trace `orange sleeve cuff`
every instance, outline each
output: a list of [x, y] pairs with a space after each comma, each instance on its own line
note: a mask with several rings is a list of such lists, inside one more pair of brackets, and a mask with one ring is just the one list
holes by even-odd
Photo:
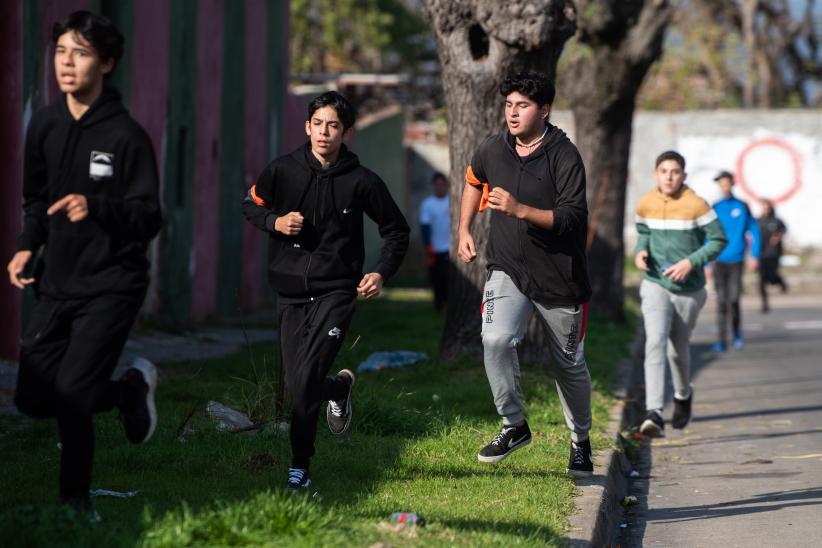
[[257, 196], [256, 191], [256, 185], [254, 185], [250, 188], [249, 193], [253, 200], [256, 205], [261, 206], [265, 206], [265, 204], [264, 200], [263, 200]]
[[478, 210], [480, 212], [484, 210], [488, 207], [489, 185], [476, 177], [470, 164], [467, 169], [465, 179], [468, 184], [477, 187], [481, 186], [482, 194]]

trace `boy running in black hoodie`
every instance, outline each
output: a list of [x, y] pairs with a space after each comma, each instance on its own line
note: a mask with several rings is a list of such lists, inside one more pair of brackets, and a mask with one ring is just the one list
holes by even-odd
[[469, 227], [478, 210], [492, 209], [486, 254], [488, 273], [482, 298], [482, 336], [485, 368], [503, 426], [495, 438], [478, 452], [479, 462], [497, 463], [532, 441], [532, 435], [525, 417], [517, 348], [523, 339], [527, 320], [536, 310], [548, 330], [547, 349], [571, 440], [568, 473], [576, 477], [590, 476], [593, 468], [588, 432], [591, 426], [591, 382], [583, 351], [587, 302], [591, 294], [585, 247], [587, 228], [586, 182], [583, 163], [577, 150], [562, 131], [548, 122], [555, 91], [545, 74], [526, 71], [506, 78], [501, 86], [507, 130], [486, 139], [475, 152], [467, 171], [461, 203], [458, 255], [465, 262], [474, 261], [477, 251]]
[[[327, 92], [315, 98], [309, 105], [305, 129], [310, 141], [293, 152], [274, 160], [262, 173], [243, 201], [243, 214], [250, 223], [269, 234], [269, 283], [278, 295], [281, 352], [286, 384], [292, 399], [291, 438], [292, 462], [285, 488], [292, 491], [313, 490], [309, 473], [310, 458], [314, 455], [318, 415], [323, 401], [329, 401], [326, 413], [329, 428], [336, 435], [348, 430], [352, 415], [351, 398], [354, 374], [346, 368], [333, 377], [327, 375], [342, 344], [353, 313], [357, 294], [367, 299], [378, 296], [385, 280], [396, 272], [408, 247], [409, 227], [382, 180], [375, 174], [359, 164], [359, 159], [342, 143], [352, 132], [356, 114], [349, 102], [338, 92]], [[376, 222], [384, 242], [376, 267], [364, 276], [363, 212]]]
[[[93, 414], [119, 408], [129, 442], [140, 443], [148, 440], [157, 425], [154, 398], [156, 372], [152, 363], [139, 358], [119, 381], [111, 381], [112, 374], [143, 301], [148, 283], [147, 245], [162, 227], [157, 171], [153, 148], [145, 132], [127, 113], [117, 92], [103, 85], [122, 53], [123, 37], [107, 18], [79, 10], [53, 26], [55, 76], [63, 94], [55, 103], [35, 113], [28, 127], [25, 148], [23, 192], [24, 221], [16, 252], [8, 266], [10, 282], [20, 289], [37, 281], [37, 299], [22, 341], [15, 403], [20, 411], [34, 418], [56, 417], [61, 444], [59, 501], [93, 513], [89, 494], [94, 448]], [[42, 247], [42, 262], [32, 259]]]

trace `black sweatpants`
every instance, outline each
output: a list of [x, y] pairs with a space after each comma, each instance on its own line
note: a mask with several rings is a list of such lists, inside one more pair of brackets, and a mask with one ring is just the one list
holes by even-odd
[[761, 299], [762, 309], [767, 311], [769, 309], [767, 289], [767, 285], [771, 284], [780, 286], [783, 292], [787, 291], [787, 286], [779, 271], [779, 256], [775, 257], [767, 257], [760, 258], [759, 265], [759, 288]]
[[434, 303], [436, 311], [441, 311], [446, 304], [447, 300], [449, 271], [450, 267], [450, 257], [449, 252], [434, 253], [434, 262], [428, 269], [430, 283], [434, 293]]
[[95, 443], [92, 414], [110, 410], [119, 404], [121, 397], [120, 384], [110, 380], [144, 297], [144, 292], [130, 295], [107, 295], [81, 300], [57, 300], [42, 298], [36, 302], [22, 340], [15, 403], [19, 411], [35, 418], [56, 418], [62, 447], [60, 466], [60, 500], [65, 502], [88, 501]]
[[317, 430], [317, 421], [323, 401], [343, 399], [347, 393], [347, 383], [335, 377], [329, 377], [328, 373], [344, 341], [355, 307], [356, 296], [352, 294], [331, 294], [306, 303], [292, 304], [279, 304], [281, 358], [284, 369], [286, 385], [292, 400], [292, 410], [290, 436], [292, 451], [292, 467], [308, 469], [311, 457], [316, 453], [314, 446]]
[[718, 303], [718, 312], [717, 316], [718, 328], [718, 341], [727, 344], [728, 340], [728, 318], [730, 314], [734, 337], [739, 336], [741, 321], [739, 299], [740, 301], [743, 263], [726, 263], [716, 262], [714, 266], [714, 280]]

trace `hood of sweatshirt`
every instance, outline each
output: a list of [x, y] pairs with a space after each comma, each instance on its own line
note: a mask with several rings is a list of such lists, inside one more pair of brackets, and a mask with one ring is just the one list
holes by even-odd
[[57, 102], [59, 114], [70, 122], [75, 122], [82, 128], [87, 128], [127, 111], [122, 103], [121, 96], [119, 92], [112, 88], [108, 87], [104, 87], [101, 94], [84, 114], [81, 118], [75, 120], [68, 108], [67, 99], [65, 95]]
[[[534, 157], [536, 152], [547, 155], [550, 150], [556, 146], [564, 142], [570, 142], [570, 140], [565, 132], [561, 129], [549, 123], [546, 123], [546, 132], [542, 142], [530, 155], [521, 158], [525, 161], [530, 157]], [[506, 132], [506, 141], [511, 151], [516, 155], [516, 138], [510, 132]]]
[[295, 154], [294, 157], [298, 163], [306, 169], [310, 170], [317, 176], [332, 178], [340, 174], [345, 173], [354, 169], [360, 165], [359, 159], [355, 154], [351, 152], [345, 144], [341, 145], [337, 160], [326, 166], [322, 166], [318, 159], [312, 153], [310, 140], [303, 147], [302, 154]]

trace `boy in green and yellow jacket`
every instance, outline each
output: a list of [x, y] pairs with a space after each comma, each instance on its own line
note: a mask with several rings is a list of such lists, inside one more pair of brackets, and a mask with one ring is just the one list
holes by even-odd
[[663, 409], [666, 354], [671, 370], [675, 393], [672, 426], [683, 429], [690, 419], [693, 391], [690, 385], [690, 336], [706, 297], [703, 266], [717, 257], [728, 242], [714, 209], [685, 184], [685, 159], [678, 152], [668, 151], [657, 157], [655, 171], [656, 187], [640, 199], [636, 213], [637, 243], [635, 251], [635, 265], [646, 273], [640, 287], [641, 306], [646, 334], [645, 359], [646, 406], [647, 414], [640, 427], [640, 432], [652, 437], [664, 437]]

